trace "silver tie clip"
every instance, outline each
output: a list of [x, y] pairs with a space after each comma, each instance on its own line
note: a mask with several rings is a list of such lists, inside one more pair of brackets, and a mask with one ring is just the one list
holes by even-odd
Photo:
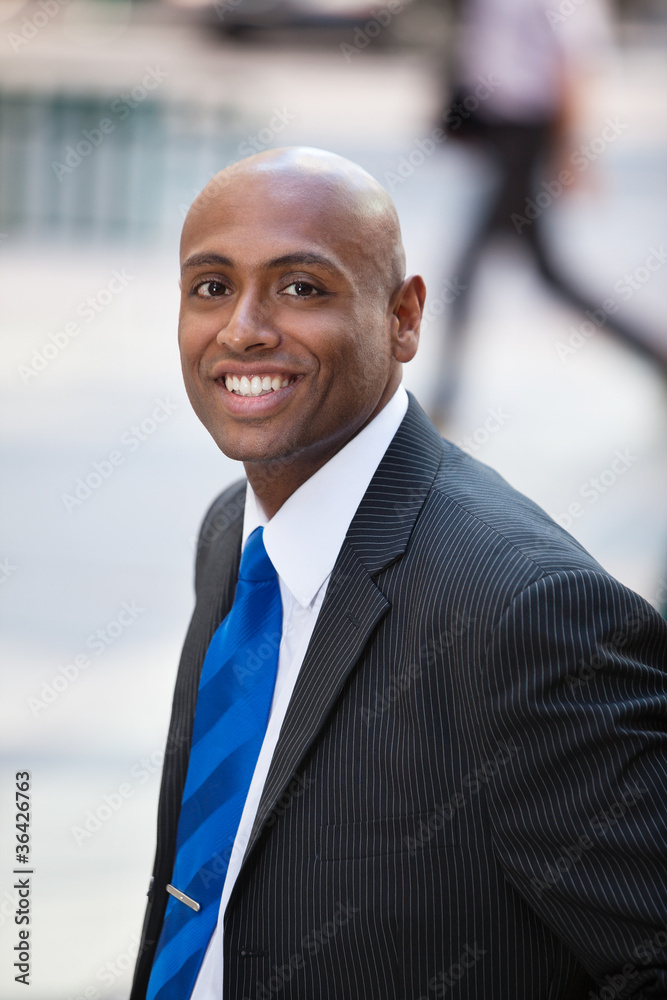
[[166, 887], [168, 893], [169, 893], [177, 899], [195, 911], [198, 912], [201, 908], [200, 904], [175, 887], [169, 884]]

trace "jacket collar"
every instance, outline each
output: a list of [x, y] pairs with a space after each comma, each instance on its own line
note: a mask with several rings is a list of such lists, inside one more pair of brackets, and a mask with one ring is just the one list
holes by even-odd
[[370, 575], [374, 575], [404, 553], [417, 518], [442, 460], [442, 439], [413, 396], [409, 394], [409, 404], [407, 412], [373, 478], [347, 533], [347, 539]]

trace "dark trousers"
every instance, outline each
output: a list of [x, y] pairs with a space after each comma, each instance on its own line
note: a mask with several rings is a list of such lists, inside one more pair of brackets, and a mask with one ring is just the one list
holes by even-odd
[[[552, 256], [545, 230], [548, 207], [525, 225], [527, 201], [544, 192], [541, 181], [555, 179], [544, 174], [544, 163], [552, 144], [554, 125], [549, 121], [537, 124], [522, 124], [507, 122], [490, 122], [472, 116], [461, 125], [460, 137], [475, 141], [492, 161], [498, 175], [495, 189], [485, 214], [470, 239], [459, 261], [456, 276], [460, 291], [452, 304], [449, 317], [449, 341], [443, 375], [438, 387], [432, 414], [436, 421], [443, 421], [448, 415], [459, 383], [463, 338], [476, 272], [486, 245], [497, 234], [505, 234], [521, 240], [529, 251], [539, 273], [553, 292], [584, 315], [589, 312], [601, 313], [601, 302], [587, 295], [576, 280], [561, 269]], [[667, 377], [667, 349], [659, 350], [655, 339], [621, 319], [616, 313], [603, 316], [600, 327], [661, 368]]]

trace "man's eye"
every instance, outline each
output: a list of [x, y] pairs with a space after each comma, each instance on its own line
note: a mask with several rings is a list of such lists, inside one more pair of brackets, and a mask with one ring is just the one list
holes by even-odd
[[305, 298], [314, 297], [319, 294], [319, 290], [313, 285], [304, 281], [294, 281], [284, 289], [284, 292], [297, 297], [301, 297]]
[[195, 290], [196, 294], [201, 297], [218, 297], [226, 294], [228, 287], [221, 282], [214, 280], [208, 280], [197, 286]]

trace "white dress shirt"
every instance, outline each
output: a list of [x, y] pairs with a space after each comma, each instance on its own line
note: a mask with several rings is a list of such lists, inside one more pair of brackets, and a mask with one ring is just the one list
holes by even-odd
[[393, 397], [373, 420], [291, 495], [269, 522], [251, 487], [247, 486], [243, 531], [243, 545], [256, 527], [263, 525], [265, 548], [278, 574], [283, 610], [283, 619], [277, 676], [267, 730], [253, 776], [233, 847], [222, 893], [218, 922], [210, 941], [192, 995], [192, 1000], [221, 1000], [223, 985], [223, 927], [225, 910], [240, 869], [279, 735], [299, 672], [322, 605], [330, 576], [351, 521], [372, 478], [407, 410], [408, 400], [406, 390], [400, 385]]

